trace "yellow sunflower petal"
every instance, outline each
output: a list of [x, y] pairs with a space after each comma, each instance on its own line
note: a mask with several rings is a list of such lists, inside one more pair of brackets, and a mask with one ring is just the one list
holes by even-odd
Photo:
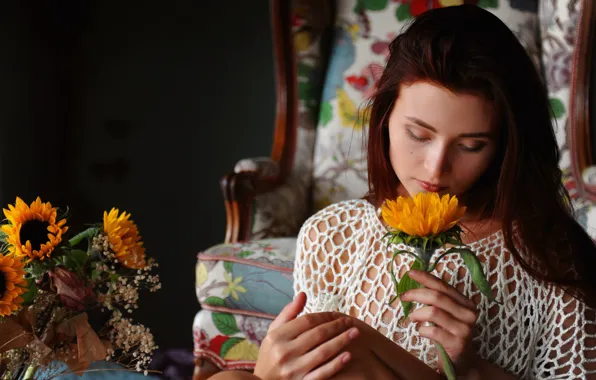
[[456, 197], [447, 195], [440, 197], [438, 193], [419, 193], [413, 198], [406, 198], [400, 197], [395, 201], [387, 200], [382, 207], [382, 216], [386, 223], [392, 227], [409, 235], [425, 237], [432, 234], [435, 235], [448, 230], [457, 224], [466, 211], [466, 207], [460, 207]]
[[103, 229], [114, 252], [116, 258], [123, 266], [134, 269], [140, 269], [146, 266], [145, 255], [145, 250], [137, 226], [130, 218], [131, 214], [124, 212], [120, 213], [118, 209], [113, 208], [108, 212], [104, 211], [103, 218]]
[[27, 291], [25, 277], [26, 273], [24, 269], [24, 262], [19, 259], [13, 259], [11, 255], [4, 255], [0, 254], [0, 281], [5, 282], [0, 287], [0, 289], [4, 289], [4, 293], [0, 293], [0, 316], [5, 316], [9, 315], [14, 311], [18, 310], [23, 302], [21, 295]]

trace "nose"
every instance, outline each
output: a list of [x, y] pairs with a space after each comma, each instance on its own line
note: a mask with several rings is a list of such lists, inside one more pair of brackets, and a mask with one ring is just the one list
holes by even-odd
[[426, 170], [429, 177], [426, 179], [435, 182], [435, 181], [439, 182], [443, 175], [450, 171], [450, 162], [447, 147], [443, 146], [436, 146], [432, 147], [425, 158], [424, 166]]

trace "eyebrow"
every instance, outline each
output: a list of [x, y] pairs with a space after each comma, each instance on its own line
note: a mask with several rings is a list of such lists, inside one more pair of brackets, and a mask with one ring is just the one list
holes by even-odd
[[[437, 129], [422, 120], [415, 117], [405, 116], [405, 118], [416, 124], [421, 127], [431, 131], [434, 133], [437, 133]], [[459, 135], [459, 137], [470, 138], [489, 138], [493, 137], [493, 134], [488, 132], [478, 132], [476, 133], [464, 133]]]

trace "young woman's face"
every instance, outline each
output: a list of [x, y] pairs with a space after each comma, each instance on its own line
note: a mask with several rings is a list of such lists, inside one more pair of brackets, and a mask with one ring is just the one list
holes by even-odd
[[460, 196], [468, 190], [488, 168], [494, 158], [497, 147], [497, 131], [494, 125], [493, 111], [491, 105], [481, 97], [465, 94], [455, 94], [444, 88], [428, 82], [416, 82], [410, 85], [403, 85], [399, 88], [398, 97], [389, 118], [390, 156], [392, 166], [401, 184], [400, 192], [413, 196], [420, 192], [435, 192]]

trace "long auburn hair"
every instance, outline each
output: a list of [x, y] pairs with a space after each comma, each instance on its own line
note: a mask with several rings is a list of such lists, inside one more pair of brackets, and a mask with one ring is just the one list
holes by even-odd
[[537, 68], [516, 36], [499, 18], [477, 6], [462, 5], [430, 10], [417, 17], [408, 27], [391, 42], [388, 62], [378, 82], [376, 91], [370, 100], [368, 146], [367, 151], [369, 192], [366, 198], [378, 207], [386, 198], [396, 198], [399, 181], [390, 163], [389, 148], [388, 118], [398, 96], [399, 85], [425, 81], [440, 85], [455, 93], [480, 95], [491, 102], [497, 114], [496, 122], [501, 131], [498, 152], [492, 165], [466, 194], [461, 195], [462, 200], [470, 209], [502, 221], [505, 246], [534, 279], [558, 285], [570, 294], [596, 308], [596, 276], [589, 273], [596, 263], [596, 246], [581, 226], [575, 221], [569, 196], [562, 183], [562, 173], [559, 166], [560, 155], [552, 124], [552, 112], [546, 89]]

